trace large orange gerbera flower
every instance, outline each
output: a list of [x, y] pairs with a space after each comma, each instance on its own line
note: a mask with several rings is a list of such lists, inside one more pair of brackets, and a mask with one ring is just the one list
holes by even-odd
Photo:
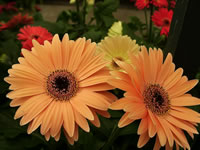
[[148, 141], [148, 140], [156, 135], [156, 142], [154, 148], [158, 149], [162, 146], [166, 145], [166, 148], [172, 149], [175, 141], [177, 147], [182, 146], [180, 147], [191, 149], [183, 132], [184, 129], [191, 137], [198, 132], [195, 127], [200, 121], [200, 114], [184, 106], [200, 105], [200, 99], [194, 97], [186, 93], [196, 85], [198, 81], [196, 80], [188, 80], [186, 76], [182, 76], [183, 71], [182, 67], [175, 70], [175, 66], [172, 62], [172, 55], [169, 53], [163, 64], [163, 54], [161, 50], [153, 49], [155, 50], [149, 49], [149, 55], [146, 48], [142, 46], [142, 50], [138, 56], [132, 55], [130, 57], [132, 64], [129, 64], [116, 60], [116, 63], [126, 72], [121, 72], [113, 71], [111, 74], [117, 78], [109, 81], [110, 84], [125, 91], [124, 97], [114, 102], [110, 108], [114, 110], [118, 110], [122, 109], [126, 112], [120, 120], [118, 126], [123, 127], [133, 122], [134, 120], [141, 119], [138, 129], [139, 138], [138, 145], [139, 148], [143, 147]]
[[45, 137], [48, 141], [51, 135], [55, 140], [59, 140], [62, 126], [63, 126], [66, 137], [71, 144], [78, 140], [78, 126], [89, 133], [89, 128], [87, 119], [96, 126], [99, 127], [100, 123], [96, 113], [108, 118], [110, 114], [106, 111], [110, 104], [116, 97], [110, 93], [105, 91], [106, 90], [112, 89], [112, 86], [108, 85], [106, 81], [111, 78], [108, 71], [105, 66], [106, 66], [107, 62], [103, 61], [103, 57], [101, 54], [96, 55], [95, 50], [96, 44], [84, 38], [80, 38], [75, 41], [69, 40], [68, 36], [66, 33], [62, 41], [60, 41], [58, 35], [53, 36], [52, 45], [46, 40], [42, 46], [34, 40], [32, 51], [22, 50], [24, 58], [20, 57], [19, 60], [19, 64], [13, 65], [9, 71], [9, 76], [4, 79], [11, 84], [9, 89], [14, 91], [12, 91], [6, 95], [11, 99], [13, 99], [10, 105], [14, 107], [16, 106], [20, 106], [15, 115], [15, 119], [22, 117], [19, 125], [24, 125], [28, 123], [28, 133], [30, 134], [41, 125], [40, 130], [41, 134], [45, 135]]

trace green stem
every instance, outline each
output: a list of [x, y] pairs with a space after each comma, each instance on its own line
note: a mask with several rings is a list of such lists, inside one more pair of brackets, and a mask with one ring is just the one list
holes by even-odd
[[78, 14], [80, 11], [79, 4], [79, 0], [76, 0], [76, 10]]
[[87, 4], [86, 0], [83, 0], [83, 24], [85, 24], [87, 12], [86, 13]]
[[152, 35], [153, 23], [151, 17], [153, 14], [153, 5], [151, 3], [150, 8], [150, 21], [149, 34], [149, 42], [153, 41], [152, 40]]
[[113, 129], [111, 134], [107, 142], [108, 143], [105, 143], [102, 149], [103, 150], [108, 150], [111, 146], [116, 138], [118, 137], [119, 133], [119, 129], [117, 125], [118, 124], [116, 124]]
[[147, 9], [145, 7], [144, 12], [145, 17], [146, 27], [147, 32], [149, 30], [148, 27], [149, 29], [148, 24], [149, 24], [147, 18]]
[[80, 23], [81, 23], [81, 19], [80, 10], [79, 0], [76, 0], [76, 5], [77, 17], [78, 17], [77, 22]]

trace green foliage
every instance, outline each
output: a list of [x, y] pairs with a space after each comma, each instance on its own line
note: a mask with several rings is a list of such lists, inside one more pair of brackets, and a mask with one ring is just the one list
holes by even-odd
[[112, 13], [117, 10], [117, 9], [119, 5], [119, 0], [104, 0], [102, 3], [101, 1], [96, 3], [96, 7], [94, 9], [94, 15], [96, 19], [97, 26], [102, 27], [104, 26], [108, 28], [109, 27], [113, 24], [114, 20], [115, 22], [116, 20], [113, 15]]

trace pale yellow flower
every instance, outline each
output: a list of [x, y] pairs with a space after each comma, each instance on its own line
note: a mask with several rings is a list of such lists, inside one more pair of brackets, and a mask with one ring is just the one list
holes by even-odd
[[122, 29], [123, 31], [122, 22], [120, 21], [116, 22], [114, 22], [110, 29], [108, 31], [108, 36], [112, 37], [113, 36], [122, 35]]
[[140, 47], [136, 44], [136, 40], [132, 40], [131, 38], [127, 36], [123, 36], [119, 35], [120, 36], [109, 37], [105, 37], [105, 39], [100, 42], [97, 47], [97, 52], [102, 52], [105, 54], [104, 58], [111, 63], [108, 64], [108, 67], [112, 70], [118, 70], [119, 68], [119, 66], [115, 63], [115, 59], [129, 63], [129, 56], [128, 58], [129, 53], [136, 54], [139, 52]]
[[[95, 1], [96, 0], [87, 0], [87, 3], [90, 5], [94, 5]], [[77, 1], [75, 0], [69, 0], [71, 1], [68, 3], [73, 4]]]
[[69, 0], [71, 1], [68, 3], [73, 4], [77, 1], [75, 0]]
[[90, 5], [94, 5], [95, 1], [96, 0], [87, 0], [87, 3]]

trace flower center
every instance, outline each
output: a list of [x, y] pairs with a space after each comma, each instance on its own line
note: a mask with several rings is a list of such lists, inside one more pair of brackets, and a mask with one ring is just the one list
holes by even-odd
[[[115, 69], [120, 69], [120, 68], [116, 62], [115, 63], [114, 58], [111, 63], [111, 66]], [[124, 60], [120, 57], [115, 57], [115, 59], [122, 61]]]
[[151, 111], [157, 115], [163, 115], [168, 112], [168, 111], [170, 108], [170, 106], [168, 94], [164, 89], [163, 87], [162, 87], [158, 84], [149, 84], [149, 85], [145, 87], [145, 89], [143, 93], [144, 99], [144, 103], [145, 103], [147, 108], [151, 110]]
[[163, 22], [163, 26], [169, 26], [170, 25], [170, 21], [168, 19], [164, 19]]
[[39, 35], [33, 35], [32, 34], [31, 39], [36, 39], [36, 41], [39, 37]]
[[48, 76], [46, 84], [47, 88], [47, 91], [50, 96], [57, 100], [68, 100], [75, 95], [78, 89], [78, 84], [75, 78], [71, 73], [66, 70], [57, 70], [53, 72]]

